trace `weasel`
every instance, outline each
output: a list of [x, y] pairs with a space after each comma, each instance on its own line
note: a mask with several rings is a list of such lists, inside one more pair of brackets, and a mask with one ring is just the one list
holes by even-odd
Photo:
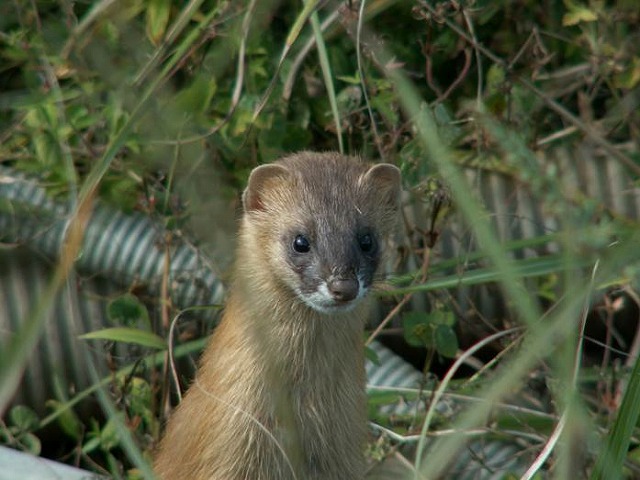
[[363, 479], [365, 467], [366, 411], [363, 330], [369, 309], [367, 294], [375, 282], [386, 240], [395, 228], [399, 211], [400, 171], [391, 164], [368, 164], [339, 154], [302, 152], [252, 170], [242, 200], [244, 211], [240, 226], [234, 274], [225, 311], [201, 359], [195, 381], [170, 418], [153, 466], [160, 479], [271, 480], [330, 480]]

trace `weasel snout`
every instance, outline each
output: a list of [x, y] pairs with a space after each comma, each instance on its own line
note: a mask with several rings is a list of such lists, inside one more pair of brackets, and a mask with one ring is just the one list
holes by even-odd
[[340, 302], [348, 302], [355, 299], [358, 295], [360, 288], [359, 281], [354, 277], [331, 277], [327, 283], [329, 291], [335, 301]]

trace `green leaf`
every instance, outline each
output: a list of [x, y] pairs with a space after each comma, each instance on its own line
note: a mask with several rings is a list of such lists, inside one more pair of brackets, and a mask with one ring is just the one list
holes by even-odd
[[147, 309], [137, 297], [131, 294], [126, 294], [112, 300], [107, 307], [107, 315], [111, 323], [115, 325], [123, 325], [129, 327], [137, 326], [146, 328], [150, 327], [149, 317]]
[[357, 71], [354, 75], [347, 76], [345, 75], [337, 75], [336, 78], [341, 81], [352, 85], [360, 86], [361, 84], [360, 76], [359, 75]]
[[296, 19], [287, 37], [286, 42], [286, 46], [289, 47], [295, 42], [308, 18], [309, 18], [316, 8], [319, 2], [318, 0], [312, 0], [304, 2], [304, 7]]
[[569, 6], [569, 10], [563, 17], [562, 22], [563, 26], [573, 26], [585, 22], [592, 22], [597, 20], [597, 14], [592, 10], [582, 5], [578, 5], [571, 3]]
[[151, 387], [147, 381], [139, 377], [132, 377], [134, 378], [129, 378], [127, 396], [129, 404], [130, 414], [132, 416], [138, 416], [148, 425], [157, 420], [150, 407], [153, 403], [153, 392]]
[[391, 90], [382, 90], [377, 92], [377, 94], [370, 99], [371, 106], [378, 112], [392, 125], [396, 125], [400, 118], [400, 116], [395, 105], [395, 93]]
[[190, 85], [178, 93], [175, 100], [178, 108], [188, 113], [204, 113], [209, 107], [217, 89], [216, 78], [202, 73], [195, 77]]
[[98, 437], [93, 437], [83, 444], [82, 449], [82, 453], [86, 455], [91, 453], [95, 451], [100, 445], [100, 438]]
[[380, 360], [376, 352], [371, 347], [367, 346], [365, 346], [365, 355], [366, 359], [370, 361], [374, 364], [379, 366], [380, 364]]
[[28, 432], [36, 429], [39, 425], [39, 419], [37, 414], [29, 407], [22, 405], [17, 405], [10, 410], [9, 417], [12, 425], [18, 427], [20, 432]]
[[63, 403], [57, 400], [46, 400], [46, 406], [52, 409], [54, 412], [59, 410], [60, 412], [57, 418], [57, 424], [61, 427], [62, 431], [75, 440], [81, 440], [82, 437], [83, 427], [81, 422], [75, 413], [72, 409], [65, 409]]
[[625, 459], [628, 453], [629, 447], [634, 430], [640, 416], [640, 357], [637, 357], [626, 388], [615, 423], [607, 436], [605, 445], [600, 451], [591, 475], [591, 480], [598, 480], [612, 478], [623, 478], [622, 471]]
[[37, 456], [41, 453], [41, 443], [38, 437], [32, 433], [28, 433], [20, 436], [20, 442], [23, 447], [30, 453]]
[[429, 315], [431, 322], [435, 325], [442, 325], [452, 327], [454, 326], [456, 321], [455, 317], [451, 311], [443, 309], [440, 309], [435, 311]]
[[489, 68], [486, 75], [486, 88], [488, 93], [491, 94], [501, 93], [503, 85], [506, 79], [506, 72], [504, 67], [498, 64], [492, 64]]
[[[114, 418], [110, 418], [102, 429], [99, 436], [100, 444], [101, 448], [106, 451], [109, 451], [119, 445], [118, 425]], [[122, 418], [124, 420], [124, 414], [119, 414]]]
[[428, 347], [432, 346], [432, 335], [433, 329], [431, 323], [432, 319], [431, 316], [424, 312], [414, 311], [416, 312], [409, 312], [403, 315], [403, 325], [404, 337], [408, 344], [416, 347]]
[[392, 391], [370, 391], [367, 395], [368, 402], [368, 406], [378, 408], [382, 406], [395, 404], [402, 399], [402, 395], [400, 393]]
[[105, 340], [119, 342], [130, 343], [152, 348], [163, 350], [167, 347], [163, 338], [151, 332], [127, 327], [116, 327], [114, 328], [108, 328], [88, 333], [80, 336], [81, 339], [98, 340]]
[[149, 0], [146, 12], [146, 33], [149, 39], [154, 45], [158, 45], [161, 41], [165, 33], [169, 18], [172, 0]]
[[623, 71], [615, 75], [614, 76], [614, 85], [618, 88], [622, 88], [631, 90], [637, 86], [640, 82], [640, 58], [634, 57], [632, 61], [625, 66]]
[[362, 92], [360, 86], [356, 86], [350, 85], [339, 92], [336, 97], [338, 111], [345, 116], [359, 108], [362, 102]]
[[449, 358], [455, 358], [458, 350], [458, 341], [454, 330], [449, 325], [441, 324], [436, 327], [434, 335], [435, 345], [437, 352], [443, 356]]

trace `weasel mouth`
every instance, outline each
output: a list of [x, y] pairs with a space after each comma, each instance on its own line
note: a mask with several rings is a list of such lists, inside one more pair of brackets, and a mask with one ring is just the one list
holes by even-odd
[[315, 311], [326, 314], [331, 314], [347, 312], [351, 310], [359, 303], [359, 299], [349, 300], [330, 300], [324, 299], [324, 301], [317, 301], [316, 299], [312, 299], [308, 297], [303, 297], [304, 302]]
[[306, 293], [298, 292], [298, 296], [303, 300], [306, 305], [321, 313], [336, 313], [347, 312], [353, 309], [360, 301], [364, 297], [366, 290], [357, 279], [333, 279], [325, 283], [322, 283], [314, 293]]

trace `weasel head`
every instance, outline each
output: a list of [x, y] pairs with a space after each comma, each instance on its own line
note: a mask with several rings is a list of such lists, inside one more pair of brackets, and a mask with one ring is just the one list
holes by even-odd
[[246, 265], [245, 274], [254, 276], [256, 288], [270, 289], [276, 287], [279, 293], [279, 302], [284, 298], [303, 304], [317, 312], [328, 314], [346, 312], [354, 308], [366, 295], [376, 277], [386, 239], [395, 229], [399, 210], [400, 172], [395, 166], [388, 164], [373, 165], [364, 163], [355, 158], [332, 153], [319, 153], [303, 152], [283, 159], [275, 163], [258, 167], [252, 171], [243, 198], [244, 213], [240, 245], [244, 262], [253, 262]]

